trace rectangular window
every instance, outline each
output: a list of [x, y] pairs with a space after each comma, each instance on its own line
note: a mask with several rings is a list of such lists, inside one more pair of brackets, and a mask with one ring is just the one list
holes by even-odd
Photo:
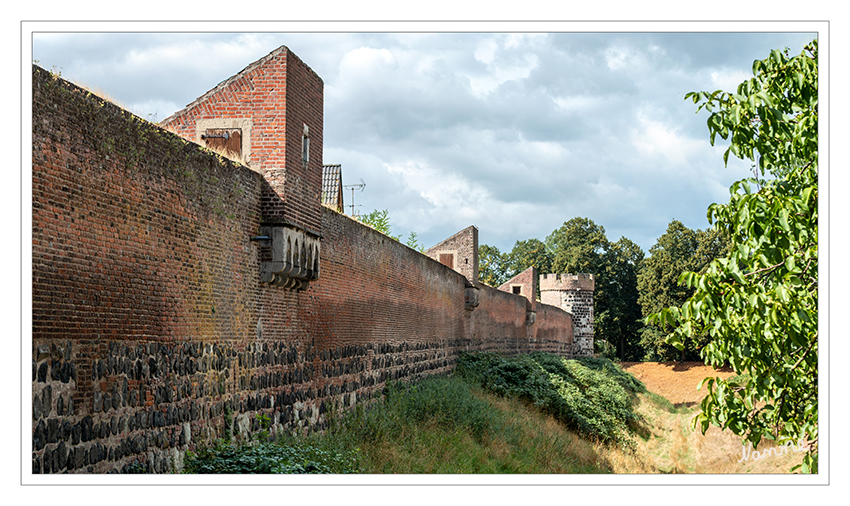
[[440, 263], [449, 267], [450, 268], [454, 269], [454, 254], [450, 253], [446, 254], [441, 254], [439, 255], [439, 259]]
[[305, 168], [308, 166], [309, 160], [310, 143], [309, 130], [308, 126], [305, 124], [303, 125], [302, 144], [302, 160]]
[[512, 293], [515, 294], [520, 295], [521, 293], [521, 285], [512, 285], [511, 288]]

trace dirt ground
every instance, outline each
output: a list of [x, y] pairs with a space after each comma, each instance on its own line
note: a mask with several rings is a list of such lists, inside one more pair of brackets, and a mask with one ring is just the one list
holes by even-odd
[[700, 362], [621, 362], [620, 366], [645, 384], [649, 390], [661, 395], [666, 398], [677, 407], [684, 405], [697, 405], [705, 395], [706, 389], [697, 390], [697, 386], [705, 377], [717, 377], [725, 379], [735, 374], [730, 368], [715, 369]]
[[[635, 455], [610, 455], [610, 460], [617, 473], [640, 473], [759, 474], [786, 473], [802, 460], [802, 452], [775, 451], [765, 458], [743, 460], [741, 437], [713, 426], [704, 435], [693, 429], [691, 421], [698, 412], [700, 402], [705, 394], [705, 389], [697, 391], [697, 387], [703, 378], [711, 376], [725, 378], [735, 375], [731, 369], [714, 369], [699, 362], [641, 363], [619, 363], [622, 368], [642, 381], [650, 391], [665, 397], [677, 408], [675, 413], [666, 412], [643, 401], [637, 410], [651, 421], [644, 429]], [[764, 442], [757, 448], [763, 452], [771, 447], [779, 450], [773, 442]]]

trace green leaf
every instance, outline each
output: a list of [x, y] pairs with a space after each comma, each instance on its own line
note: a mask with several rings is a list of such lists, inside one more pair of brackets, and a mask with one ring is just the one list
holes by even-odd
[[787, 258], [785, 263], [786, 267], [790, 272], [794, 272], [796, 267], [795, 263], [795, 259], [793, 255], [792, 255]]
[[788, 221], [789, 213], [786, 208], [781, 208], [779, 214], [779, 222], [783, 230], [790, 233], [790, 226]]
[[[756, 445], [763, 439], [801, 438], [817, 441], [817, 350], [809, 341], [817, 338], [818, 310], [818, 217], [817, 40], [800, 55], [787, 56], [779, 50], [771, 51], [768, 58], [752, 63], [754, 78], [741, 83], [734, 94], [716, 93], [699, 95], [711, 112], [707, 123], [709, 139], [713, 146], [717, 134], [731, 142], [722, 157], [726, 165], [730, 154], [755, 160], [760, 175], [769, 176], [754, 191], [746, 180], [732, 184], [727, 204], [711, 204], [706, 215], [713, 227], [730, 232], [731, 243], [727, 258], [718, 259], [698, 277], [680, 276], [693, 291], [689, 298], [676, 304], [688, 321], [682, 322], [670, 344], [698, 339], [698, 334], [709, 332], [700, 352], [707, 364], [729, 364], [737, 371], [746, 371], [751, 379], [726, 388], [721, 382], [702, 403], [694, 426], [721, 425], [743, 434]], [[816, 467], [818, 450], [814, 447], [806, 456], [806, 471]], [[751, 413], [759, 405], [767, 407]]]
[[736, 282], [742, 285], [746, 284], [745, 280], [744, 279], [741, 275], [741, 273], [736, 270], [734, 270], [729, 273]]

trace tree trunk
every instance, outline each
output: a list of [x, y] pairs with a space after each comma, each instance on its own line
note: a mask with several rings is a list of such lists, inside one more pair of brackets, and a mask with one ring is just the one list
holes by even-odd
[[625, 336], [621, 333], [620, 340], [620, 360], [624, 362], [625, 360]]

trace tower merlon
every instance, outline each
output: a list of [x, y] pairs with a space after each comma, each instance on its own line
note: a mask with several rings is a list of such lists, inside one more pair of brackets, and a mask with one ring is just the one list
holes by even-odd
[[575, 290], [594, 291], [595, 287], [595, 278], [593, 274], [585, 273], [580, 274], [546, 274], [540, 276], [540, 291], [565, 290]]

